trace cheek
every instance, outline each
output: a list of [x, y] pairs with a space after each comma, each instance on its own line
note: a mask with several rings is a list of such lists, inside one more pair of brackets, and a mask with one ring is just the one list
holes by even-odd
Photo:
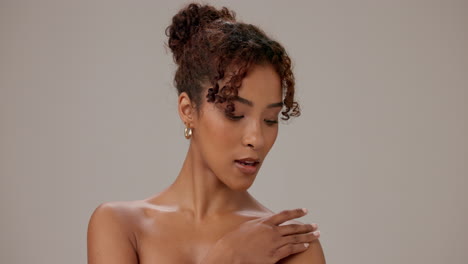
[[273, 146], [277, 138], [278, 132], [278, 128], [277, 124], [275, 128], [266, 128], [269, 129], [268, 133], [265, 135], [266, 143], [268, 146], [268, 150]]
[[201, 142], [203, 155], [205, 157], [207, 164], [218, 177], [226, 178], [223, 181], [227, 180], [228, 175], [232, 175], [229, 173], [234, 167], [235, 151], [236, 147], [239, 143], [236, 136], [238, 134], [233, 126], [229, 124], [229, 120], [223, 120], [220, 118], [213, 118], [205, 123], [205, 129], [203, 137], [203, 142]]
[[224, 117], [217, 113], [210, 113], [209, 117], [208, 114], [203, 123], [203, 132], [202, 139], [206, 145], [209, 149], [211, 155], [217, 155], [221, 158], [226, 155], [229, 150], [233, 148], [234, 144], [236, 144], [237, 136], [236, 128]]
[[208, 119], [205, 125], [207, 133], [211, 140], [216, 141], [224, 142], [226, 140], [225, 139], [229, 138], [229, 133], [227, 133], [229, 130], [225, 123], [222, 119], [216, 117], [212, 117], [209, 121]]

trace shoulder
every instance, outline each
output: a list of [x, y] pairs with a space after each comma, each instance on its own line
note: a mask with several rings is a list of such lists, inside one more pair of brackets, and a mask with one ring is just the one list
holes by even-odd
[[92, 214], [90, 219], [90, 223], [102, 223], [119, 225], [121, 227], [131, 227], [134, 223], [138, 216], [141, 210], [141, 201], [113, 201], [111, 202], [105, 202], [98, 205], [94, 210]]
[[89, 220], [87, 236], [88, 254], [88, 259], [89, 263], [102, 263], [106, 262], [121, 263], [125, 261], [132, 264], [137, 258], [137, 246], [135, 234], [135, 230], [140, 209], [140, 202], [136, 201], [116, 201], [114, 202], [107, 202], [99, 204], [94, 210]]
[[[324, 264], [326, 263], [322, 247], [319, 239], [317, 239], [310, 244], [308, 249], [304, 251], [287, 257], [281, 260], [278, 264]], [[282, 224], [303, 224], [305, 223], [295, 220], [291, 220]]]

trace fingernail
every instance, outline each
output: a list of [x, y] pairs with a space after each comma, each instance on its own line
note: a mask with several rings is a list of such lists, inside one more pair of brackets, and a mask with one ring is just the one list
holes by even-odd
[[320, 235], [320, 231], [315, 231], [313, 232], [314, 236], [318, 237]]
[[309, 247], [309, 243], [304, 243], [304, 245], [307, 249]]
[[314, 229], [315, 229], [319, 226], [315, 223], [311, 224]]
[[308, 213], [308, 210], [306, 208], [302, 208], [302, 210], [304, 213]]

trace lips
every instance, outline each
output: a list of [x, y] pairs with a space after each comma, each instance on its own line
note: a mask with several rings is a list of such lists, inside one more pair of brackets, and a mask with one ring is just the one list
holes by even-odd
[[257, 164], [260, 163], [256, 160], [247, 160], [243, 159], [245, 160], [235, 160], [235, 161], [244, 165], [248, 165], [252, 166]]
[[258, 169], [259, 159], [249, 158], [244, 158], [246, 159], [235, 160], [236, 167], [240, 169], [239, 170], [245, 174], [254, 174]]

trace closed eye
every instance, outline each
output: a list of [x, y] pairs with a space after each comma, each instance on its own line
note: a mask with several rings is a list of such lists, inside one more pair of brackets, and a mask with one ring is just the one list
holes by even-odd
[[236, 121], [241, 119], [245, 116], [241, 115], [243, 116], [226, 115], [226, 116], [230, 119]]
[[271, 126], [278, 123], [278, 120], [265, 120], [267, 119], [263, 120], [270, 126]]
[[[245, 117], [244, 115], [239, 116], [231, 115], [227, 115], [225, 116], [231, 120], [236, 121], [237, 121]], [[264, 119], [264, 120], [267, 124], [267, 125], [271, 126], [278, 123], [278, 120], [272, 120]]]

